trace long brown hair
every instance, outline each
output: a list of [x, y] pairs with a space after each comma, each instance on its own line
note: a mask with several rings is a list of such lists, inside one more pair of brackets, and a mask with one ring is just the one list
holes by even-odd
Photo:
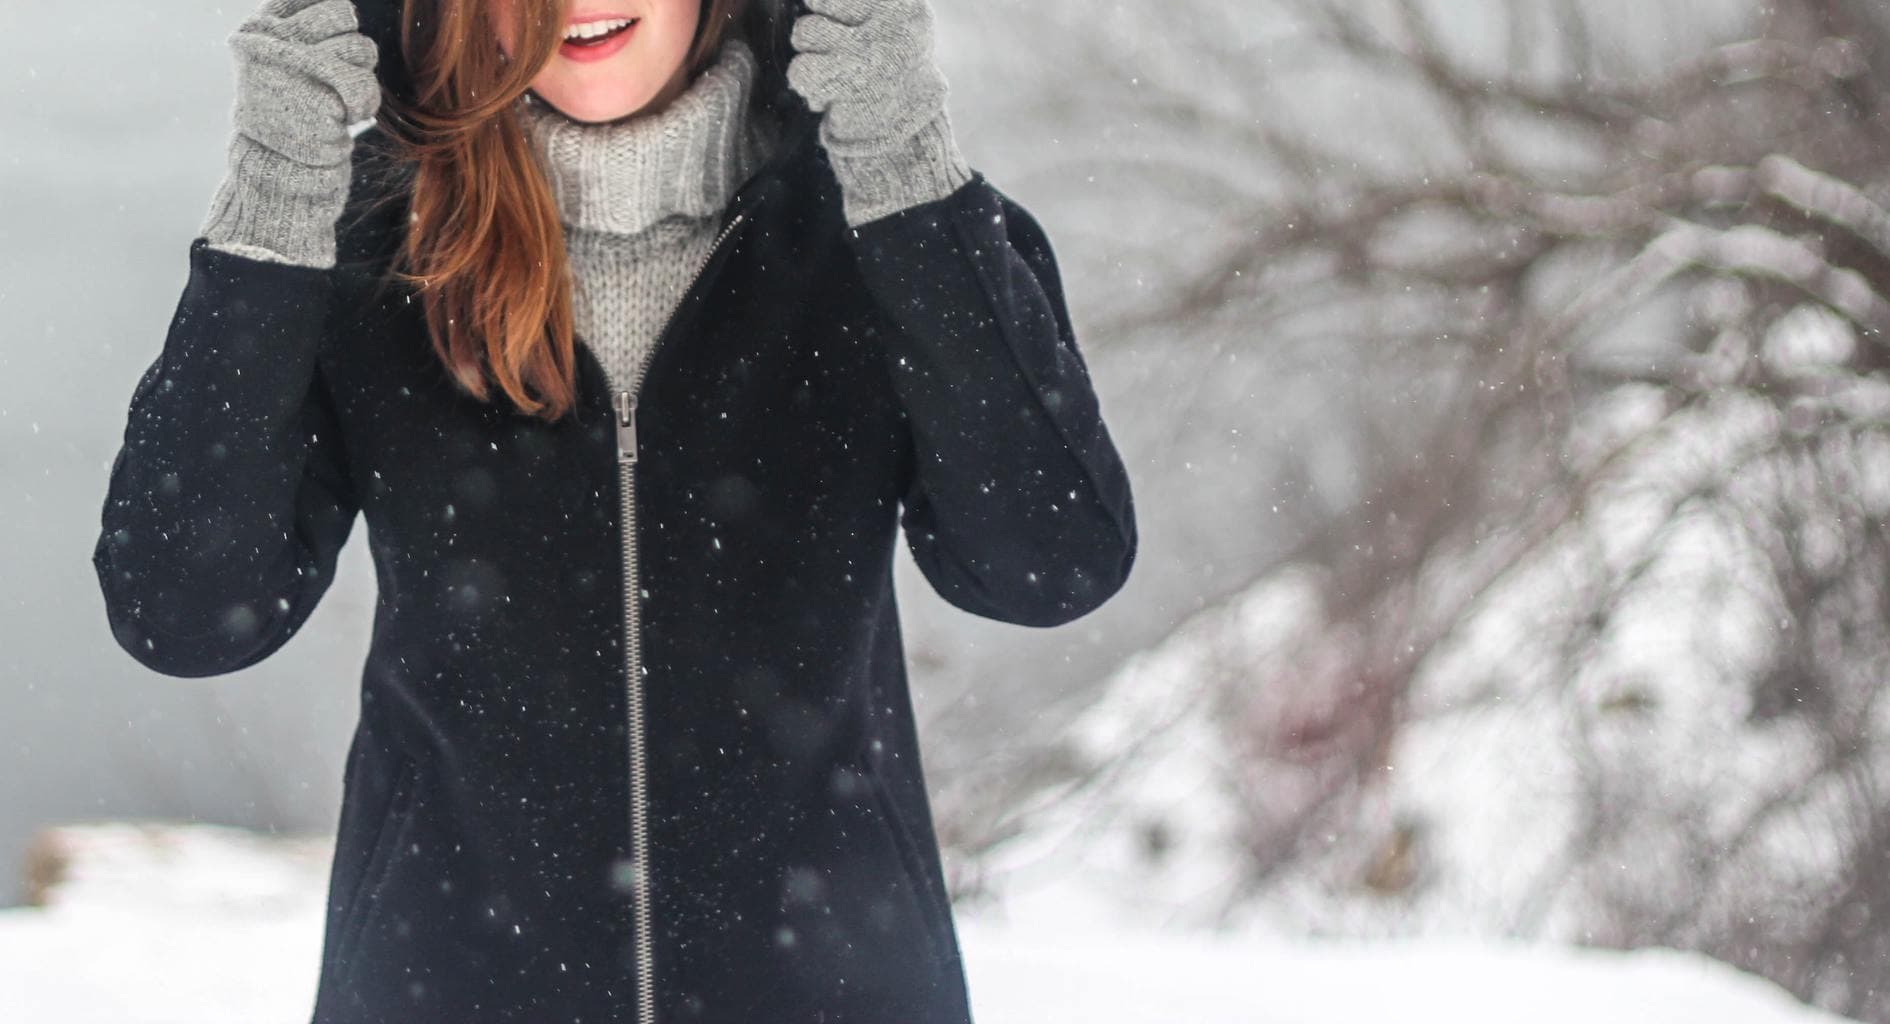
[[[394, 144], [398, 159], [411, 164], [410, 219], [391, 276], [413, 286], [421, 296], [432, 348], [451, 377], [472, 397], [489, 402], [496, 388], [520, 412], [556, 422], [575, 404], [577, 355], [565, 239], [554, 194], [514, 104], [555, 55], [572, 0], [516, 0], [512, 6], [514, 57], [504, 58], [491, 27], [493, 0], [404, 0], [400, 47], [413, 84], [413, 98], [385, 94], [377, 120]], [[702, 15], [686, 62], [692, 79], [712, 58], [729, 28], [743, 22], [750, 0], [702, 0]]]

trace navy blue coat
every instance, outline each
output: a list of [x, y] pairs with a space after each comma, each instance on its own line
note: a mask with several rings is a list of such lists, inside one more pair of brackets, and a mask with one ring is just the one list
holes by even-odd
[[298, 631], [326, 590], [357, 515], [364, 519], [380, 592], [345, 778], [314, 1021], [318, 1024], [640, 1021], [644, 1024], [969, 1024], [966, 988], [914, 728], [891, 571], [900, 530], [926, 580], [956, 607], [994, 620], [1050, 628], [1092, 611], [1124, 585], [1137, 549], [1130, 487], [1075, 341], [1052, 249], [1038, 222], [979, 173], [952, 195], [848, 230], [812, 112], [789, 92], [776, 92], [785, 141], [723, 212], [724, 234], [653, 351], [623, 431], [612, 386], [592, 349], [580, 347], [579, 403], [557, 424], [465, 396], [432, 356], [416, 296], [382, 279], [407, 220], [381, 127], [358, 138], [355, 183], [332, 271], [263, 262], [190, 243], [188, 277], [161, 351], [133, 392], [93, 559], [112, 635], [139, 663], [180, 678], [231, 673], [269, 657]]

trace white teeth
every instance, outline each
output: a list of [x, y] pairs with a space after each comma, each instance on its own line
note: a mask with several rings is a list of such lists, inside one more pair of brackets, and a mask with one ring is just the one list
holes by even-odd
[[568, 27], [563, 37], [567, 40], [594, 38], [631, 24], [636, 19], [613, 19], [580, 24]]

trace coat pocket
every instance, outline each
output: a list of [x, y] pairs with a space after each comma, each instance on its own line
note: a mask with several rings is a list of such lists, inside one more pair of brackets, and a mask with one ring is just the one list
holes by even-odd
[[340, 919], [341, 939], [335, 946], [343, 963], [351, 963], [360, 938], [368, 923], [407, 829], [417, 788], [417, 765], [412, 759], [402, 756], [398, 774], [378, 828], [374, 834], [369, 855], [348, 897], [345, 909]]
[[857, 765], [836, 766], [831, 787], [823, 799], [794, 811], [797, 822], [788, 836], [774, 879], [780, 916], [769, 929], [780, 962], [812, 998], [840, 997], [842, 991], [827, 992], [825, 986], [836, 985], [876, 993], [875, 998], [892, 998], [895, 992], [917, 993], [932, 987], [940, 973], [938, 938], [922, 877], [915, 875], [893, 819], [886, 814], [867, 770]]

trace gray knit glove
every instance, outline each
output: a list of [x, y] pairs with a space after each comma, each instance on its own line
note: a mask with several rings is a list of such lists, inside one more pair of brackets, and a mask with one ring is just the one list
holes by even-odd
[[345, 205], [351, 180], [353, 140], [347, 126], [374, 117], [380, 102], [380, 87], [374, 71], [378, 55], [374, 42], [360, 32], [353, 0], [266, 0], [228, 39], [237, 67], [237, 86], [226, 172], [199, 233], [218, 249], [278, 262], [328, 269], [336, 263], [335, 225]]
[[841, 187], [845, 220], [852, 227], [949, 194], [971, 179], [972, 172], [958, 148], [946, 110], [948, 84], [933, 57], [933, 12], [927, 0], [804, 0], [809, 12], [797, 18], [789, 36], [794, 51], [786, 70], [789, 85], [816, 111], [825, 111], [818, 131]]

